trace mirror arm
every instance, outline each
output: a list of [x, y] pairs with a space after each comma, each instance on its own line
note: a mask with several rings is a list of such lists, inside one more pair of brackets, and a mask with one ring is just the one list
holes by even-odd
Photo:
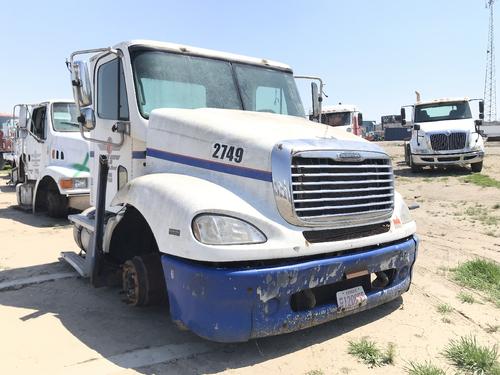
[[318, 99], [319, 105], [319, 114], [318, 123], [321, 123], [322, 117], [322, 105], [324, 89], [324, 85], [323, 81], [320, 77], [312, 76], [301, 75], [297, 75], [293, 78], [302, 79], [316, 80], [318, 81], [320, 85], [319, 90], [319, 95]]
[[120, 147], [124, 144], [125, 138], [125, 132], [119, 132], [120, 136], [120, 141], [118, 142], [111, 142], [103, 140], [96, 139], [89, 137], [86, 136], [85, 133], [82, 123], [79, 124], [80, 132], [80, 133], [83, 139], [88, 140], [88, 141], [100, 144], [110, 145], [114, 147]]

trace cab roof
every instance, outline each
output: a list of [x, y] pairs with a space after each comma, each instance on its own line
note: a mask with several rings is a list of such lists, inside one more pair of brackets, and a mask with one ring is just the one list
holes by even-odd
[[338, 104], [340, 105], [336, 105], [324, 106], [322, 109], [322, 113], [324, 114], [340, 112], [353, 112], [357, 111], [357, 107], [355, 105], [345, 104]]
[[114, 48], [124, 50], [130, 47], [141, 47], [154, 48], [184, 54], [194, 55], [231, 61], [234, 62], [238, 62], [283, 70], [292, 71], [291, 67], [286, 64], [262, 58], [249, 57], [242, 55], [224, 52], [185, 45], [173, 43], [148, 40], [131, 40], [121, 42], [112, 47]]

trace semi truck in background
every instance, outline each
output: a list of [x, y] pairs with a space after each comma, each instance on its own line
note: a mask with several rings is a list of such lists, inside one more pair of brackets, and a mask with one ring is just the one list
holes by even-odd
[[321, 122], [326, 125], [339, 128], [358, 136], [362, 136], [362, 125], [363, 121], [362, 114], [355, 105], [349, 105], [340, 104], [336, 105], [324, 106], [322, 109], [321, 118]]
[[[394, 299], [409, 289], [418, 245], [416, 226], [402, 197], [395, 192], [391, 159], [381, 148], [341, 129], [306, 120], [291, 68], [279, 62], [169, 43], [141, 40], [123, 42], [111, 47], [72, 52], [68, 61], [81, 136], [91, 142], [90, 160], [92, 209], [69, 217], [75, 223], [75, 239], [82, 252], [64, 252], [60, 255], [94, 286], [121, 285], [128, 304], [139, 306], [168, 302], [172, 321], [206, 339], [222, 342], [236, 342], [298, 330], [368, 309]], [[313, 108], [319, 108], [319, 95], [313, 95]]]
[[3, 169], [6, 162], [12, 162], [12, 131], [15, 126], [15, 119], [9, 114], [4, 114], [0, 113], [0, 170]]
[[77, 120], [77, 110], [74, 102], [67, 100], [50, 100], [35, 104], [19, 104], [15, 106], [13, 112], [19, 118], [13, 141], [14, 159], [11, 180], [16, 186], [17, 201], [20, 206], [28, 209], [32, 209], [33, 213], [40, 211], [46, 211], [50, 217], [67, 217], [69, 209], [83, 210], [90, 206], [89, 156], [89, 142], [81, 138], [78, 126], [73, 125]]
[[464, 166], [470, 164], [472, 172], [481, 172], [485, 150], [481, 127], [484, 116], [484, 101], [475, 99], [479, 104], [479, 119], [473, 119], [470, 104], [471, 100], [467, 98], [448, 98], [425, 101], [420, 101], [420, 95], [417, 91], [417, 99], [415, 104], [401, 108], [401, 121], [403, 126], [407, 126], [406, 113], [406, 107], [411, 109], [411, 137], [409, 141], [404, 141], [405, 163], [411, 168], [412, 172], [418, 172], [423, 166], [442, 167], [454, 165]]

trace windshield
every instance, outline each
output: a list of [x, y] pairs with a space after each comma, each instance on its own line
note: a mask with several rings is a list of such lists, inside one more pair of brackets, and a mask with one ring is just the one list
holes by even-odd
[[463, 101], [461, 102], [454, 102], [420, 105], [415, 107], [415, 122], [426, 122], [447, 120], [468, 119], [472, 118], [470, 107], [468, 102]]
[[52, 106], [52, 113], [53, 127], [55, 131], [66, 132], [74, 132], [79, 131], [78, 121], [77, 119], [78, 115], [75, 103], [54, 103]]
[[351, 112], [336, 112], [334, 113], [323, 113], [321, 117], [322, 117], [322, 123], [325, 124], [335, 127], [338, 126], [342, 126], [351, 125]]
[[152, 50], [140, 50], [132, 52], [132, 62], [139, 109], [143, 117], [148, 118], [152, 110], [158, 108], [182, 108], [186, 109], [207, 108], [240, 109], [293, 115], [298, 116], [304, 116], [303, 108], [291, 73], [255, 66], [233, 63], [226, 61], [202, 57], [192, 56]]

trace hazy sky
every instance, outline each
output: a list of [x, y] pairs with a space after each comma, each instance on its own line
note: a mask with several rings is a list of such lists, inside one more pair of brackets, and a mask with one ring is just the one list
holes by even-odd
[[[427, 0], [292, 1], [193, 0], [173, 1], [124, 0], [116, 1], [8, 1], [1, 5], [0, 58], [0, 112], [9, 112], [15, 103], [40, 101], [45, 99], [71, 97], [69, 78], [64, 62], [73, 50], [108, 46], [127, 39], [150, 39], [167, 41], [282, 61], [292, 66], [296, 74], [320, 75], [326, 83], [327, 104], [346, 103], [359, 105], [366, 119], [380, 120], [382, 114], [398, 113], [401, 105], [413, 102], [415, 88], [422, 92], [422, 99], [451, 96], [482, 97], [484, 88], [488, 17], [483, 0]], [[310, 107], [310, 92], [303, 82], [300, 87], [306, 109]]]

